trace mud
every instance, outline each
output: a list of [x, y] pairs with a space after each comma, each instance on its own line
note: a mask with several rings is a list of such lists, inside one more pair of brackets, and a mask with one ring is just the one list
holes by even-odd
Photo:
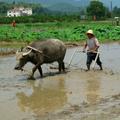
[[68, 49], [65, 59], [66, 67], [70, 67], [68, 68], [66, 73], [58, 74], [57, 69], [50, 69], [50, 67], [57, 67], [57, 64], [45, 65], [42, 66], [44, 74], [44, 78], [39, 78], [39, 73], [36, 71], [35, 76], [36, 80], [27, 80], [28, 75], [30, 72], [32, 65], [28, 63], [25, 67], [23, 72], [18, 71], [14, 71], [14, 67], [16, 63], [15, 56], [0, 57], [0, 120], [119, 120], [120, 118], [120, 86], [119, 88], [120, 82], [120, 63], [119, 61], [120, 57], [119, 52], [120, 54], [120, 44], [114, 43], [116, 44], [106, 44], [101, 46], [100, 53], [101, 61], [103, 62], [103, 66], [104, 70], [100, 71], [98, 66], [95, 64], [95, 69], [88, 72], [85, 71], [86, 67], [85, 63], [86, 61], [86, 54], [80, 52], [76, 52], [72, 61], [70, 61], [71, 56], [73, 55], [75, 51], [81, 50], [83, 48], [76, 48]]

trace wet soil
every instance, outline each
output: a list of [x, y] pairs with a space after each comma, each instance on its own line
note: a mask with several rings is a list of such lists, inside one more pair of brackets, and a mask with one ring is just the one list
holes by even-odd
[[[82, 50], [82, 48], [77, 47], [68, 49], [65, 59], [66, 67], [68, 68], [65, 73], [58, 74], [58, 69], [50, 69], [50, 67], [57, 67], [57, 64], [55, 62], [54, 64], [42, 65], [44, 76], [43, 78], [39, 78], [39, 73], [36, 71], [35, 76], [36, 80], [29, 80], [27, 79], [33, 65], [27, 64], [22, 72], [13, 70], [16, 63], [15, 55], [9, 56], [0, 57], [0, 120], [120, 120], [120, 86], [119, 88], [120, 82], [120, 54], [119, 56], [120, 50], [120, 44], [114, 43], [116, 44], [105, 44], [101, 46], [100, 51], [100, 57], [103, 64], [104, 71], [100, 71], [98, 66], [96, 64], [94, 71], [91, 64], [91, 70], [87, 72], [85, 71], [86, 67], [86, 54], [81, 52], [73, 53], [76, 51]], [[70, 60], [73, 55], [72, 63]]]

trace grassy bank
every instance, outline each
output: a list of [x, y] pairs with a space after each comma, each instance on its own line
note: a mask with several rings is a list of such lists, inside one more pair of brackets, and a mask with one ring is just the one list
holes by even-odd
[[86, 39], [87, 39], [85, 33], [88, 29], [93, 29], [97, 37], [101, 42], [112, 41], [116, 41], [120, 40], [120, 27], [114, 26], [110, 23], [112, 22], [78, 22], [72, 21], [74, 22], [61, 22], [35, 23], [17, 24], [17, 26], [15, 28], [10, 25], [12, 24], [4, 24], [0, 25], [0, 43], [1, 41], [12, 42], [23, 42], [28, 43], [33, 41], [42, 39], [47, 38], [57, 38], [62, 40], [66, 42], [81, 42]]

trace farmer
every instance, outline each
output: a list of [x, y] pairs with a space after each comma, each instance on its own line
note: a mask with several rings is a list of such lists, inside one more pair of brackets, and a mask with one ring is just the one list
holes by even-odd
[[12, 25], [14, 27], [16, 27], [16, 22], [17, 21], [13, 20]]
[[[93, 30], [88, 30], [86, 33], [86, 34], [88, 38], [88, 39], [85, 44], [83, 50], [84, 53], [87, 48], [87, 62], [86, 63], [87, 67], [87, 71], [90, 70], [90, 66], [93, 60], [95, 60], [98, 50], [98, 49], [100, 45], [97, 38], [95, 36], [93, 32]], [[98, 56], [98, 57], [96, 61], [96, 62], [99, 66], [101, 71], [103, 68], [102, 67], [102, 63], [101, 63], [99, 55]]]

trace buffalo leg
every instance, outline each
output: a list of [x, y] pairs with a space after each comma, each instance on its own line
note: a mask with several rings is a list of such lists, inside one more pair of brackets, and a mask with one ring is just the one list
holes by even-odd
[[59, 66], [59, 72], [61, 72], [62, 67], [62, 63], [60, 62], [58, 62]]
[[34, 78], [34, 74], [36, 70], [37, 70], [40, 65], [41, 64], [36, 64], [34, 68], [33, 66], [31, 77], [30, 75], [30, 78]]
[[41, 76], [42, 78], [43, 76], [42, 69], [40, 65], [38, 68], [38, 69]]
[[65, 66], [63, 61], [62, 63], [62, 68], [64, 72], [65, 70]]

